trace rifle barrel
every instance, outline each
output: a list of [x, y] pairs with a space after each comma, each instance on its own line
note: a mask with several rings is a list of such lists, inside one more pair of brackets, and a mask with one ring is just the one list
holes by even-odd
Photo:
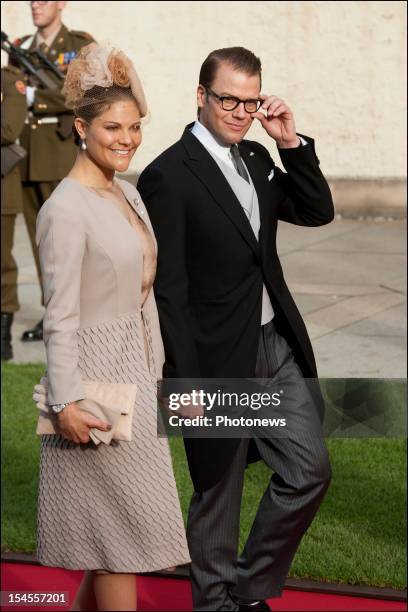
[[58, 88], [57, 83], [47, 74], [43, 68], [39, 67], [39, 68], [34, 65], [27, 56], [26, 52], [18, 47], [10, 43], [6, 34], [2, 31], [1, 36], [1, 48], [23, 68], [27, 72], [37, 78], [37, 79], [45, 88], [54, 90]]

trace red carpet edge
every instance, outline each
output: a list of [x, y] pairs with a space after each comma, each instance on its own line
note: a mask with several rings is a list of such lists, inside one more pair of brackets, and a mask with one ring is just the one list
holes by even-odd
[[[362, 585], [353, 585], [338, 583], [321, 582], [289, 578], [285, 584], [285, 588], [291, 590], [299, 590], [311, 592], [326, 593], [336, 595], [345, 595], [355, 597], [359, 597], [379, 599], [402, 602], [407, 601], [407, 591], [387, 588], [373, 587]], [[1, 557], [1, 562], [14, 563], [36, 565], [40, 565], [33, 553], [2, 552]], [[189, 575], [188, 565], [179, 567], [173, 572], [154, 572], [142, 575], [157, 576], [163, 578], [188, 579]]]

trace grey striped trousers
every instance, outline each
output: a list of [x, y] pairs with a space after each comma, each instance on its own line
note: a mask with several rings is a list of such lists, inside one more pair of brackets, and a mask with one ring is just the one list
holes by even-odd
[[[274, 472], [264, 493], [242, 554], [238, 558], [239, 517], [249, 438], [243, 439], [225, 476], [212, 489], [202, 492], [194, 492], [190, 505], [187, 532], [191, 560], [191, 578], [194, 610], [200, 611], [223, 610], [238, 610], [238, 605], [230, 598], [230, 592], [243, 599], [254, 600], [280, 596], [293, 558], [303, 536], [313, 519], [329, 486], [331, 474], [328, 452], [323, 438], [304, 431], [294, 433], [288, 438], [256, 438], [255, 441], [262, 459]], [[255, 374], [257, 378], [271, 378], [285, 368], [285, 378], [294, 377], [299, 390], [299, 401], [308, 412], [316, 409], [305, 386], [303, 377], [284, 338], [278, 334], [272, 321], [261, 328], [259, 347]]]

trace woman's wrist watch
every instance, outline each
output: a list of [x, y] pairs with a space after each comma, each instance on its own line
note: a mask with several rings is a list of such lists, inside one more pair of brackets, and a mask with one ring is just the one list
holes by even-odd
[[69, 403], [64, 403], [62, 404], [57, 404], [51, 405], [51, 408], [54, 413], [54, 414], [58, 414], [62, 412], [67, 405], [69, 405]]

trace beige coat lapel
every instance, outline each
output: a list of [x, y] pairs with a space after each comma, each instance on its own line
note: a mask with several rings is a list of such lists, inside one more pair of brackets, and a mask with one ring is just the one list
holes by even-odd
[[119, 179], [120, 185], [126, 198], [133, 209], [139, 217], [145, 224], [151, 234], [154, 241], [155, 249], [157, 254], [158, 246], [157, 248], [157, 243], [151, 222], [147, 212], [147, 210], [139, 193], [134, 186], [129, 183], [128, 181]]

